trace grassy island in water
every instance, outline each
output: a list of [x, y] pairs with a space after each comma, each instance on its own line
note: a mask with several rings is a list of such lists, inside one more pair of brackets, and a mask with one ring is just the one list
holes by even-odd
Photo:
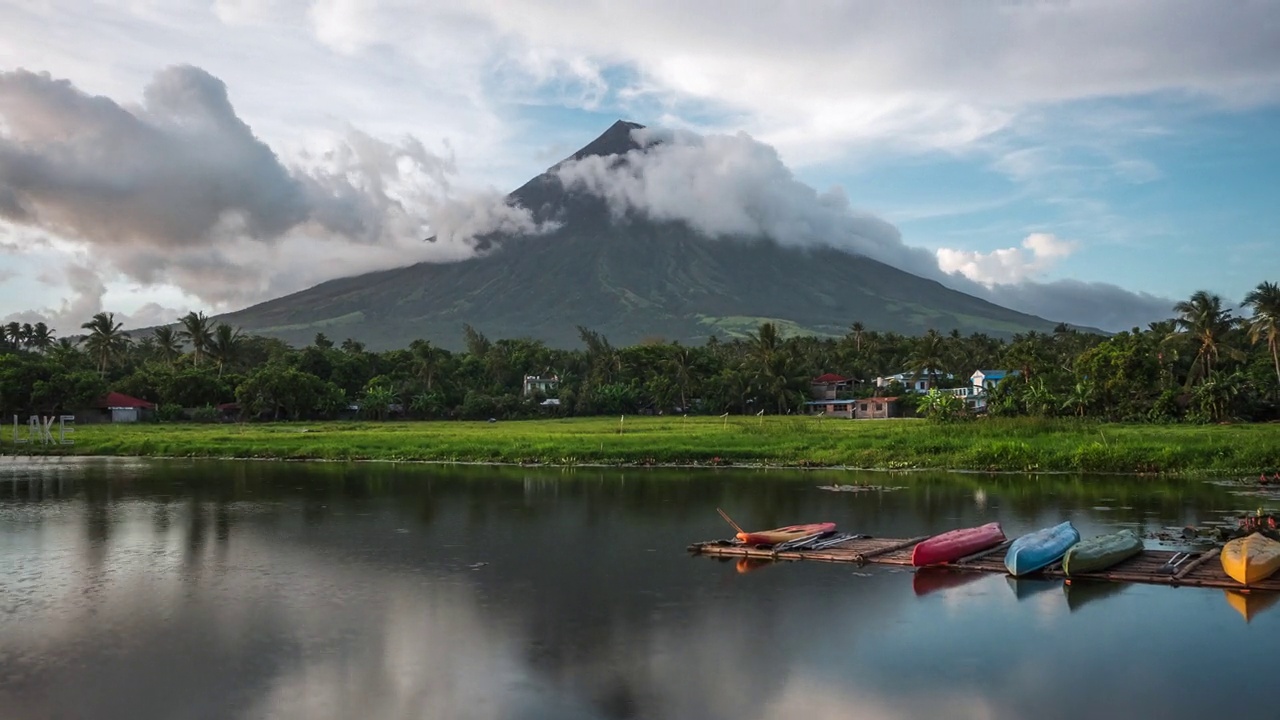
[[1037, 419], [992, 419], [946, 424], [915, 420], [857, 421], [790, 416], [774, 417], [628, 417], [489, 422], [336, 422], [240, 424], [86, 424], [75, 428], [74, 445], [13, 445], [9, 436], [0, 445], [4, 453], [283, 459], [288, 460], [378, 460], [582, 465], [586, 464], [817, 467], [1145, 473], [1211, 473], [1254, 474], [1280, 469], [1280, 424], [1198, 425], [1137, 425]]

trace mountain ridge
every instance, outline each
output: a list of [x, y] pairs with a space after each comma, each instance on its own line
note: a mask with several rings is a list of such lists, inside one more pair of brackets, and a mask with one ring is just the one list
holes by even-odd
[[593, 156], [606, 157], [643, 149], [631, 134], [642, 125], [619, 120], [592, 142], [510, 193], [508, 199], [528, 209], [538, 222], [555, 221], [559, 226], [545, 234], [532, 236], [485, 236], [477, 241], [478, 256], [447, 264], [422, 262], [398, 268], [339, 278], [219, 317], [248, 331], [305, 345], [318, 333], [361, 341], [374, 350], [402, 347], [419, 337], [444, 347], [461, 348], [464, 324], [493, 337], [531, 337], [562, 348], [579, 344], [577, 326], [588, 326], [621, 345], [658, 338], [698, 344], [710, 336], [741, 336], [765, 320], [807, 334], [839, 336], [856, 320], [868, 328], [916, 334], [930, 328], [1006, 336], [1029, 330], [1051, 331], [1055, 322], [1004, 308], [870, 258], [827, 247], [793, 248], [765, 238], [708, 238], [681, 221], [655, 221], [632, 213], [616, 218], [602, 198], [566, 190], [554, 171], [566, 162]]

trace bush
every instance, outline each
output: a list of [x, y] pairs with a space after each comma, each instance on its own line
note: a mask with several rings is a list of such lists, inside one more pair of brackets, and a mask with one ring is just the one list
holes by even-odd
[[183, 408], [179, 405], [170, 403], [157, 405], [154, 414], [155, 420], [159, 422], [172, 422], [184, 419], [184, 413]]
[[211, 405], [204, 405], [204, 406], [193, 409], [191, 413], [191, 420], [195, 422], [204, 423], [210, 423], [218, 421], [220, 418], [219, 410]]

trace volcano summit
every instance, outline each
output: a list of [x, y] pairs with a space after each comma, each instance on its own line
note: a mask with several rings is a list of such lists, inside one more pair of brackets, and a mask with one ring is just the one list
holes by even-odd
[[[564, 348], [579, 343], [577, 326], [588, 326], [621, 346], [654, 337], [696, 345], [712, 335], [737, 337], [770, 320], [787, 332], [842, 336], [855, 320], [868, 328], [917, 334], [931, 328], [1007, 336], [1017, 332], [1053, 329], [1054, 322], [1008, 309], [904, 270], [910, 264], [891, 260], [911, 253], [888, 224], [849, 212], [842, 196], [820, 195], [787, 176], [783, 194], [772, 193], [769, 179], [753, 173], [762, 145], [744, 137], [722, 137], [723, 147], [649, 130], [620, 120], [591, 143], [511, 193], [506, 202], [527, 209], [542, 230], [535, 234], [490, 234], [474, 239], [476, 256], [453, 263], [423, 263], [334, 280], [224, 316], [223, 320], [252, 332], [306, 345], [318, 333], [365, 342], [371, 349], [401, 348], [417, 337], [451, 349], [460, 347], [466, 323], [493, 338], [530, 337]], [[774, 154], [763, 160], [783, 168]]]

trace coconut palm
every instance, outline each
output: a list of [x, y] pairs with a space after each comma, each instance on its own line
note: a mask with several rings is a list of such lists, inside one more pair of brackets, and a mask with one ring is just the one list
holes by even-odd
[[861, 321], [856, 321], [850, 326], [850, 330], [849, 334], [853, 339], [855, 347], [855, 352], [861, 353], [863, 336], [866, 329], [864, 325]]
[[76, 363], [81, 353], [77, 346], [81, 340], [74, 338], [68, 338], [64, 337], [56, 340], [49, 349], [49, 356], [59, 363], [64, 366], [70, 366]]
[[90, 332], [84, 342], [87, 351], [98, 363], [100, 375], [104, 375], [110, 362], [126, 353], [130, 341], [129, 334], [122, 331], [123, 324], [114, 322], [114, 313], [99, 312], [88, 322], [80, 326]]
[[193, 359], [195, 365], [199, 366], [211, 343], [213, 338], [212, 334], [211, 319], [205, 316], [203, 312], [199, 313], [192, 311], [178, 320], [183, 329], [177, 335], [192, 345]]
[[1244, 305], [1252, 308], [1253, 316], [1246, 322], [1251, 342], [1256, 344], [1265, 337], [1268, 348], [1272, 356], [1278, 382], [1280, 382], [1280, 285], [1270, 282], [1262, 282], [1245, 296]]
[[680, 406], [683, 412], [687, 412], [689, 405], [689, 393], [694, 381], [696, 370], [695, 364], [696, 360], [695, 351], [675, 343], [671, 347], [669, 361], [669, 369], [673, 379], [680, 392]]
[[164, 361], [171, 365], [175, 363], [182, 353], [182, 346], [179, 333], [169, 326], [163, 326], [154, 329], [152, 335], [156, 354]]
[[48, 327], [45, 322], [38, 322], [33, 325], [27, 340], [30, 347], [44, 354], [55, 342], [55, 332]]
[[432, 391], [435, 378], [440, 371], [442, 362], [441, 351], [426, 340], [415, 340], [409, 345], [414, 358], [413, 365], [415, 375], [425, 383], [425, 387], [428, 394]]
[[15, 321], [5, 324], [0, 333], [0, 339], [7, 340], [15, 349], [19, 347], [22, 337], [22, 328], [20, 323]]
[[922, 375], [927, 376], [930, 388], [935, 384], [939, 370], [947, 364], [948, 349], [946, 339], [935, 329], [929, 329], [925, 335], [917, 341], [908, 359], [908, 368], [918, 377]]
[[1196, 349], [1193, 372], [1188, 376], [1188, 384], [1192, 383], [1198, 373], [1204, 381], [1211, 380], [1214, 365], [1224, 350], [1230, 352], [1224, 343], [1225, 337], [1236, 324], [1230, 309], [1223, 308], [1220, 296], [1202, 290], [1194, 292], [1188, 300], [1174, 304], [1173, 310], [1180, 315], [1174, 320], [1181, 334], [1190, 338]]
[[241, 354], [244, 344], [244, 338], [239, 328], [233, 328], [228, 324], [220, 323], [215, 328], [207, 351], [209, 355], [217, 364], [218, 376], [222, 376], [225, 366], [236, 361]]

